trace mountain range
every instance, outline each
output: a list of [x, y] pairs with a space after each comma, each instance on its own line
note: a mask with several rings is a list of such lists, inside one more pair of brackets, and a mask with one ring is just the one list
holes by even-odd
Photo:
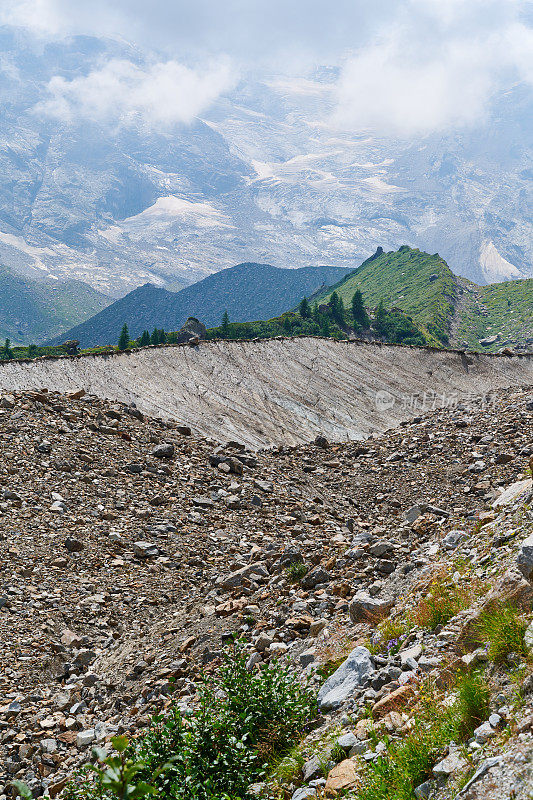
[[223, 270], [177, 292], [173, 292], [148, 284], [141, 286], [52, 342], [57, 344], [65, 338], [78, 340], [84, 348], [104, 344], [115, 344], [122, 325], [127, 323], [131, 337], [137, 337], [146, 329], [150, 331], [155, 327], [176, 331], [190, 315], [197, 317], [206, 325], [212, 327], [220, 324], [223, 312], [227, 311], [232, 322], [243, 322], [253, 319], [267, 319], [278, 315], [297, 304], [304, 296], [314, 294], [343, 277], [348, 271], [344, 268], [323, 266], [294, 269], [281, 269], [265, 264], [247, 263]]
[[147, 283], [174, 291], [239, 262], [269, 263], [282, 267], [326, 263], [352, 269], [380, 244], [392, 252], [405, 242], [428, 252], [438, 251], [456, 273], [481, 284], [533, 275], [533, 254], [531, 144], [527, 128], [533, 112], [530, 95], [521, 84], [495, 100], [495, 119], [474, 127], [408, 141], [374, 136], [369, 130], [353, 135], [333, 128], [326, 113], [335, 77], [331, 69], [319, 69], [301, 80], [246, 80], [214, 103], [206, 113], [191, 124], [157, 132], [145, 126], [111, 125], [74, 114], [64, 119], [51, 106], [51, 86], [63, 85], [112, 60], [143, 66], [143, 54], [124, 41], [84, 36], [43, 43], [21, 29], [5, 26], [0, 29], [2, 64], [0, 79], [0, 264], [23, 278], [84, 281], [100, 294], [116, 299]]
[[195, 316], [208, 327], [219, 326], [225, 310], [231, 322], [246, 322], [271, 319], [295, 308], [304, 296], [309, 298], [311, 304], [323, 305], [329, 303], [334, 290], [348, 309], [355, 291], [361, 290], [365, 305], [372, 312], [382, 301], [387, 309], [397, 308], [409, 316], [431, 345], [470, 348], [493, 352], [506, 345], [528, 350], [533, 341], [533, 278], [482, 286], [454, 274], [444, 259], [437, 253], [432, 255], [403, 245], [396, 251], [386, 252], [380, 247], [354, 271], [336, 267], [313, 267], [294, 269], [280, 269], [264, 264], [241, 264], [214, 274], [178, 292], [173, 292], [147, 284], [109, 305], [92, 317], [52, 340], [49, 344], [58, 344], [66, 338], [79, 340], [83, 348], [116, 343], [122, 324], [127, 323], [131, 338], [137, 338], [145, 329], [162, 328], [168, 331], [177, 330], [189, 316]]

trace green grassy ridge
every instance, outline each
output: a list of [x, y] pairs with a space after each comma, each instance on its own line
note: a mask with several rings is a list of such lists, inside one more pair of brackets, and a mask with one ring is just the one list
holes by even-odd
[[[463, 306], [457, 328], [456, 338], [461, 342], [467, 342], [470, 347], [488, 352], [494, 352], [504, 346], [533, 337], [533, 278], [505, 282], [486, 286], [479, 286], [463, 279]], [[498, 333], [502, 335], [499, 341], [487, 347], [480, 346], [480, 340]], [[480, 312], [485, 309], [487, 317]]]
[[[378, 253], [365, 261], [359, 268], [334, 285], [313, 297], [319, 304], [327, 302], [334, 290], [343, 299], [345, 306], [349, 305], [356, 289], [361, 290], [366, 307], [374, 308], [382, 300], [387, 308], [396, 307], [412, 318], [415, 324], [422, 330], [430, 344], [437, 345], [447, 344], [450, 324], [453, 316], [457, 299], [456, 278], [444, 260], [437, 254], [432, 255], [403, 245], [398, 251]], [[438, 276], [430, 281], [432, 275]]]

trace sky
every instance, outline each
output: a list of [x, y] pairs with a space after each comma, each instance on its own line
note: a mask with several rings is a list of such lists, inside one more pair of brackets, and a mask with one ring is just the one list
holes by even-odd
[[133, 42], [143, 56], [142, 64], [112, 57], [96, 64], [90, 74], [51, 78], [36, 111], [65, 120], [84, 117], [124, 124], [147, 123], [164, 128], [187, 123], [206, 112], [219, 97], [231, 92], [238, 83], [280, 75], [297, 85], [301, 77], [309, 77], [318, 64], [339, 68], [328, 90], [328, 123], [348, 131], [372, 130], [379, 134], [411, 138], [482, 123], [490, 117], [494, 97], [520, 82], [533, 89], [533, 1], [520, 0], [338, 0], [333, 4], [315, 0], [136, 0], [1, 0], [0, 23], [24, 27], [41, 40], [60, 39], [75, 34], [105, 36]]

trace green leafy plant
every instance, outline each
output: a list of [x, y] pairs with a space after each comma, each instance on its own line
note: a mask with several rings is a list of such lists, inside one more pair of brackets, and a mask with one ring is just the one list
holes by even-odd
[[[99, 761], [99, 765], [92, 764], [87, 768], [95, 773], [97, 782], [103, 793], [112, 795], [120, 800], [134, 800], [156, 794], [156, 789], [145, 781], [136, 779], [138, 774], [144, 770], [146, 765], [143, 761], [128, 756], [127, 752], [129, 741], [126, 736], [116, 736], [110, 740], [117, 754], [109, 756], [103, 748], [94, 748], [94, 752]], [[154, 773], [153, 778], [157, 777], [168, 765], [163, 765]]]
[[268, 664], [260, 671], [250, 671], [246, 668], [247, 658], [239, 642], [227, 654], [217, 676], [202, 686], [199, 703], [191, 716], [184, 720], [175, 706], [168, 714], [155, 717], [148, 731], [129, 747], [122, 738], [118, 740], [120, 755], [108, 757], [103, 751], [99, 755], [101, 764], [91, 769], [91, 775], [81, 775], [67, 791], [66, 800], [92, 800], [112, 796], [127, 800], [154, 793], [159, 797], [174, 800], [221, 800], [225, 797], [246, 798], [248, 786], [264, 776], [268, 767], [289, 752], [300, 739], [308, 724], [316, 713], [315, 694], [284, 667], [277, 663]]

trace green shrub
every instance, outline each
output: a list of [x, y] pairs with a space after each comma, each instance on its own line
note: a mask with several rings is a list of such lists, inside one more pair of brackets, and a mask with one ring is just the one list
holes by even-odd
[[308, 566], [301, 562], [296, 562], [291, 564], [287, 567], [285, 572], [287, 579], [291, 582], [298, 582], [307, 574], [308, 570]]
[[497, 663], [504, 662], [508, 656], [513, 653], [522, 656], [526, 656], [527, 652], [524, 641], [524, 635], [528, 625], [527, 621], [520, 616], [518, 610], [513, 605], [498, 603], [493, 605], [482, 614], [475, 628], [475, 639], [477, 644], [486, 645], [489, 658]]
[[[175, 800], [220, 800], [225, 797], [247, 798], [247, 786], [263, 777], [267, 766], [289, 751], [299, 739], [316, 711], [316, 700], [314, 694], [278, 663], [267, 665], [259, 672], [249, 672], [246, 668], [246, 657], [240, 645], [236, 643], [234, 651], [226, 655], [216, 679], [202, 687], [198, 706], [190, 717], [184, 721], [175, 707], [166, 715], [155, 718], [150, 728], [129, 750], [126, 757], [136, 766], [128, 797], [140, 797], [135, 792], [138, 785], [152, 787], [157, 797]], [[102, 785], [101, 769], [95, 777], [81, 776], [67, 791], [67, 800], [93, 800], [110, 794]]]

